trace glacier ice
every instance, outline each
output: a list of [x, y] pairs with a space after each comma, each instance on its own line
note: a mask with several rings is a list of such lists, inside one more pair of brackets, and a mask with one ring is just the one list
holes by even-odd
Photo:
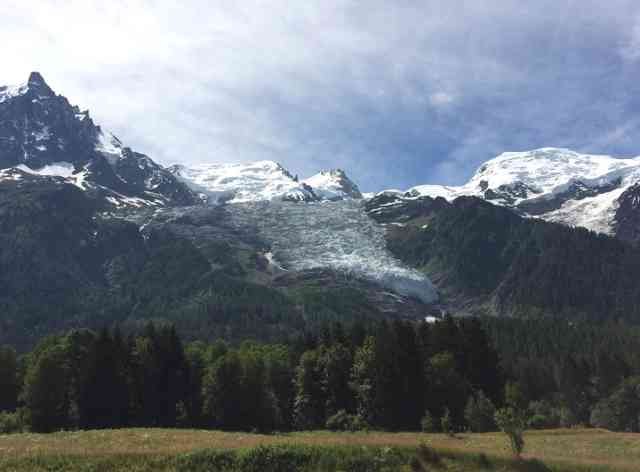
[[237, 203], [225, 205], [236, 225], [245, 228], [253, 226], [262, 240], [269, 244], [273, 259], [285, 269], [300, 270], [328, 268], [344, 273], [346, 277], [353, 276], [364, 277], [400, 294], [417, 298], [428, 303], [437, 300], [437, 293], [430, 281], [423, 273], [405, 266], [387, 250], [384, 235], [385, 229], [367, 216], [360, 201], [352, 200], [331, 202], [300, 203], [271, 201]]

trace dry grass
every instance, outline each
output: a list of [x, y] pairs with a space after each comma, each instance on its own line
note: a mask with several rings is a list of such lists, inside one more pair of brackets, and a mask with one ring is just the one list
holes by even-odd
[[[476, 434], [461, 434], [453, 438], [439, 434], [399, 433], [348, 433], [312, 432], [271, 435], [194, 430], [142, 429], [123, 429], [79, 432], [62, 432], [44, 435], [34, 434], [0, 435], [0, 458], [12, 459], [55, 456], [96, 457], [123, 456], [171, 456], [182, 453], [205, 449], [226, 449], [249, 448], [264, 444], [300, 444], [322, 446], [358, 445], [412, 447], [424, 443], [440, 451], [465, 454], [484, 453], [491, 457], [509, 457], [505, 436], [498, 433]], [[586, 466], [609, 466], [606, 470], [640, 470], [640, 435], [610, 432], [594, 429], [531, 431], [526, 436], [526, 457], [538, 459], [547, 464]]]

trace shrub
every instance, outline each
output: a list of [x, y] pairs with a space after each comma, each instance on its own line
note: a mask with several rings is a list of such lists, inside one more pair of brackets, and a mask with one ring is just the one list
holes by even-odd
[[560, 426], [560, 415], [557, 408], [555, 408], [548, 402], [543, 400], [541, 401], [534, 401], [529, 404], [529, 409], [531, 416], [528, 421], [528, 427], [535, 429], [539, 429], [554, 428]]
[[201, 451], [188, 454], [179, 457], [176, 466], [176, 470], [180, 472], [192, 472], [225, 472], [233, 469], [236, 464], [236, 455], [230, 451], [208, 450], [206, 451]]
[[313, 458], [313, 453], [309, 448], [289, 446], [259, 446], [259, 447], [249, 450], [240, 455], [238, 461], [238, 468], [243, 472], [298, 472], [302, 470], [312, 462]]
[[349, 414], [344, 410], [340, 410], [334, 415], [328, 418], [325, 425], [328, 430], [335, 431], [358, 431], [367, 429], [367, 423], [358, 415]]
[[475, 464], [481, 469], [490, 469], [491, 467], [491, 463], [485, 453], [480, 453], [475, 459]]
[[425, 432], [432, 433], [437, 431], [436, 425], [434, 421], [433, 417], [429, 411], [427, 410], [421, 420], [421, 428], [423, 432]]
[[560, 426], [568, 428], [578, 425], [578, 421], [575, 414], [571, 409], [563, 406], [560, 410]]
[[479, 391], [476, 396], [470, 396], [467, 402], [464, 412], [465, 419], [473, 432], [485, 432], [495, 430], [495, 423], [494, 419], [495, 411], [495, 407], [489, 398], [485, 396], [483, 392]]
[[425, 444], [421, 444], [418, 449], [417, 455], [419, 461], [423, 464], [427, 464], [435, 466], [439, 466], [442, 465], [442, 460], [439, 454], [433, 449]]
[[23, 422], [21, 416], [18, 412], [10, 412], [2, 411], [0, 414], [0, 433], [4, 434], [13, 433], [18, 433], [24, 431]]

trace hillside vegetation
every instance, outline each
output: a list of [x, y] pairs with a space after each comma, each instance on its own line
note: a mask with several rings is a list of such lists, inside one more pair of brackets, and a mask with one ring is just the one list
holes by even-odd
[[451, 302], [463, 299], [471, 302], [464, 308], [468, 311], [505, 315], [532, 316], [552, 316], [565, 319], [614, 320], [623, 319], [629, 322], [640, 321], [640, 293], [636, 285], [640, 272], [640, 250], [628, 243], [581, 228], [574, 228], [539, 220], [522, 218], [511, 210], [471, 197], [461, 197], [450, 203], [425, 197], [421, 200], [408, 202], [406, 209], [396, 208], [393, 214], [371, 214], [381, 222], [402, 219], [402, 225], [390, 226], [387, 236], [389, 249], [403, 261], [426, 272]]

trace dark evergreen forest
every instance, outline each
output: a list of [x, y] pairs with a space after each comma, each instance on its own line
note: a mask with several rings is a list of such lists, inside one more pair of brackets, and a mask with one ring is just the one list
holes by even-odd
[[622, 325], [595, 326], [549, 320], [531, 321], [448, 317], [435, 323], [397, 321], [345, 326], [335, 323], [326, 325], [318, 334], [306, 334], [276, 345], [247, 341], [233, 347], [220, 341], [209, 344], [200, 341], [184, 344], [171, 325], [148, 325], [142, 332], [123, 335], [118, 328], [98, 331], [80, 330], [45, 338], [29, 354], [18, 356], [10, 347], [0, 349], [0, 427], [7, 432], [21, 430], [48, 432], [63, 429], [88, 429], [130, 427], [188, 427], [269, 432], [302, 429], [356, 430], [361, 429], [448, 431], [493, 431], [495, 410], [506, 404], [526, 412], [530, 427], [541, 428], [590, 424], [621, 430], [638, 431], [638, 386], [640, 330]]

